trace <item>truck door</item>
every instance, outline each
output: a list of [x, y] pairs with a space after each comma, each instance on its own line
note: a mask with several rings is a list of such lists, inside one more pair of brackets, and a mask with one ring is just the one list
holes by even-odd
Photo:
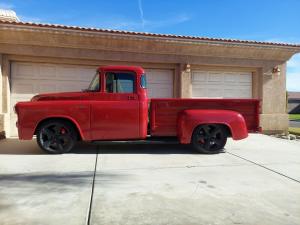
[[134, 72], [119, 71], [107, 72], [104, 75], [104, 91], [101, 95], [101, 99], [91, 102], [91, 134], [93, 140], [110, 140], [135, 139], [139, 138], [139, 101], [136, 89], [136, 75]]

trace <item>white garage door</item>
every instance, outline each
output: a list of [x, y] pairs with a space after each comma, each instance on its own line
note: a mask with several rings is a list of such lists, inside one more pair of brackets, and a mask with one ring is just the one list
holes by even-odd
[[15, 126], [16, 120], [16, 115], [13, 111], [13, 107], [17, 102], [30, 100], [35, 94], [42, 93], [52, 92], [73, 91], [78, 91], [82, 89], [87, 88], [91, 80], [95, 74], [97, 68], [93, 66], [83, 66], [69, 65], [55, 64], [33, 63], [29, 63], [13, 62], [11, 69], [11, 120], [9, 136], [17, 136], [17, 130]]
[[173, 70], [161, 69], [146, 69], [145, 72], [146, 72], [148, 89], [148, 96], [151, 98], [173, 98], [173, 80], [174, 74]]
[[252, 72], [230, 72], [208, 71], [192, 71], [192, 97], [195, 98], [206, 98], [204, 97], [211, 98], [252, 98]]

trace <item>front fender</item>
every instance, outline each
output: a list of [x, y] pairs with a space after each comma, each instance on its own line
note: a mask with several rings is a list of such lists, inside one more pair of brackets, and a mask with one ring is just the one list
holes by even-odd
[[228, 110], [206, 110], [194, 109], [196, 110], [190, 109], [192, 110], [184, 110], [180, 112], [178, 116], [177, 131], [177, 135], [179, 140], [181, 144], [186, 144], [190, 143], [193, 132], [196, 127], [202, 124], [222, 124], [228, 127], [231, 132], [232, 138], [235, 140], [239, 140], [248, 137], [248, 130], [245, 121], [244, 117], [239, 113], [234, 111]]
[[[78, 130], [80, 135], [83, 140], [90, 140], [90, 107], [89, 102], [83, 102], [73, 100], [75, 101], [41, 101], [25, 102], [21, 102], [16, 105], [16, 109], [18, 117], [18, 128], [19, 138], [23, 140], [31, 140], [37, 127], [41, 122], [50, 119], [64, 119], [69, 121], [73, 123]], [[78, 108], [79, 105], [84, 106], [84, 108]]]

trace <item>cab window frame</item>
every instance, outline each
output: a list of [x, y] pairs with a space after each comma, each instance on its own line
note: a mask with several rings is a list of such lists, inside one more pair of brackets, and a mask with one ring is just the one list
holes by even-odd
[[[101, 74], [98, 70], [93, 77], [87, 89], [84, 89], [84, 91], [89, 92], [101, 92], [102, 87], [101, 83], [102, 84]], [[96, 80], [97, 84], [98, 84], [98, 88], [96, 90], [94, 86]]]
[[147, 89], [147, 78], [145, 73], [143, 73], [140, 77], [140, 87], [144, 89]]
[[[136, 93], [136, 73], [132, 71], [106, 71], [104, 74], [104, 92], [110, 94], [132, 94]], [[121, 92], [115, 91], [117, 92], [112, 91], [108, 91], [107, 84], [108, 84], [108, 80], [107, 78], [108, 74], [113, 74], [113, 73], [118, 75], [121, 76], [124, 74], [131, 76], [132, 79], [127, 79], [128, 80], [128, 81], [132, 81], [132, 88], [131, 92]], [[123, 79], [115, 79], [113, 79], [118, 81]], [[120, 85], [123, 83], [118, 83], [115, 85]], [[121, 88], [124, 88], [124, 86], [121, 86]], [[126, 79], [124, 79], [122, 80], [126, 80]]]

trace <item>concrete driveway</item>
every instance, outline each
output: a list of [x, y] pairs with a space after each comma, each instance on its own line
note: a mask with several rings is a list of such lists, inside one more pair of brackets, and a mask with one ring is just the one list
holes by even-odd
[[256, 134], [236, 143], [229, 139], [225, 153], [214, 155], [200, 155], [185, 146], [176, 145], [114, 144], [79, 144], [72, 153], [61, 155], [44, 155], [33, 142], [20, 142], [16, 140], [5, 140], [0, 142], [0, 224], [123, 224], [183, 224], [238, 224], [291, 225], [300, 223], [300, 141], [292, 141]]

